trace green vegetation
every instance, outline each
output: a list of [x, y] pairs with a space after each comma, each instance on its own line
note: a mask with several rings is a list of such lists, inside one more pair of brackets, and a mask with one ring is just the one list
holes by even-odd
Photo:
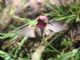
[[[46, 36], [48, 35], [43, 36], [37, 35], [36, 32], [38, 33], [42, 33], [36, 30], [38, 22], [37, 17], [41, 16], [40, 15], [40, 14], [34, 17], [34, 18], [26, 16], [26, 18], [24, 15], [25, 11], [20, 13], [21, 14], [17, 14], [13, 13], [17, 10], [13, 9], [15, 7], [13, 6], [7, 8], [10, 8], [8, 12], [5, 12], [5, 15], [4, 12], [5, 7], [7, 9], [5, 6], [5, 3], [1, 2], [3, 0], [0, 0], [0, 60], [2, 59], [3, 60], [33, 60], [33, 58], [37, 57], [41, 59], [39, 60], [80, 60], [80, 30], [79, 32], [80, 26], [80, 4], [78, 4], [75, 2], [65, 7], [63, 6], [59, 6], [59, 7], [54, 5], [49, 2], [46, 3], [46, 10], [43, 12], [41, 14], [48, 17], [49, 21], [47, 22], [51, 21], [55, 21], [60, 22], [63, 24], [63, 23], [69, 27], [65, 30], [63, 30], [54, 34], [54, 32], [53, 31], [49, 31], [51, 32], [50, 35]], [[35, 35], [34, 34], [34, 32], [36, 37], [34, 38], [29, 37], [30, 34], [32, 34], [31, 36]], [[25, 27], [29, 27], [30, 29], [25, 28]], [[8, 24], [4, 22], [9, 22]], [[45, 47], [42, 49], [40, 48]], [[38, 52], [36, 51], [41, 50]], [[36, 54], [33, 53], [37, 52], [36, 53]], [[55, 27], [57, 27], [56, 25]], [[59, 26], [58, 28], [60, 28]], [[39, 57], [38, 55], [39, 53]], [[24, 3], [24, 0], [23, 1]], [[32, 15], [33, 17], [33, 14]], [[54, 27], [54, 24], [53, 25]], [[30, 28], [31, 27], [33, 28]], [[32, 30], [33, 29], [35, 30]], [[35, 55], [37, 56], [34, 56]]]

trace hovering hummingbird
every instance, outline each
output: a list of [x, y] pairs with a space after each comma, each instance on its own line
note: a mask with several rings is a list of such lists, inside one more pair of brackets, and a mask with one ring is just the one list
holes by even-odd
[[27, 26], [22, 29], [21, 30], [21, 35], [27, 36], [33, 38], [35, 38], [36, 37], [35, 32], [39, 33], [38, 34], [38, 35], [43, 36], [51, 34], [52, 32], [56, 33], [64, 30], [67, 30], [68, 26], [67, 28], [67, 24], [61, 22], [53, 21], [49, 21], [48, 17], [44, 15], [40, 15], [40, 16], [36, 18], [38, 19], [34, 19], [38, 21], [37, 22], [36, 26], [29, 26], [31, 27]]

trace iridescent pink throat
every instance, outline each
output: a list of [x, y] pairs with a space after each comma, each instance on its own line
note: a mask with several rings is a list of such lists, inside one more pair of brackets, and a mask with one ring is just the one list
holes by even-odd
[[39, 19], [38, 22], [37, 27], [39, 27], [41, 29], [45, 29], [45, 28], [47, 24], [48, 23], [46, 23], [42, 20]]

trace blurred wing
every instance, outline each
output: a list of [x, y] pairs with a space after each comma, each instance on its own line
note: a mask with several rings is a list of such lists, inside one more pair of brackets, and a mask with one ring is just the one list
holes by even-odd
[[[53, 33], [59, 32], [65, 30], [67, 30], [68, 27], [66, 27], [68, 26], [63, 23], [59, 22], [49, 22], [46, 27], [44, 31], [45, 34], [47, 34], [45, 33], [50, 34], [50, 31], [55, 32]], [[48, 30], [49, 30], [49, 31], [48, 32]]]
[[29, 26], [25, 27], [24, 28], [20, 30], [20, 35], [23, 36], [27, 36], [33, 38], [35, 38], [35, 28], [33, 27], [27, 27]]

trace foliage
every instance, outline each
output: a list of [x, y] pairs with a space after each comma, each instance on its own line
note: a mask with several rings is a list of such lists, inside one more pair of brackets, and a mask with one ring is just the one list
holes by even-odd
[[[76, 22], [80, 22], [80, 4], [72, 3], [72, 4], [66, 7], [61, 6], [59, 7], [52, 5], [51, 7], [51, 4], [47, 4], [47, 5], [52, 11], [47, 14], [47, 15], [51, 17], [51, 19], [58, 21], [65, 21], [66, 23], [70, 23], [75, 21]], [[53, 8], [53, 6], [54, 6], [54, 7]]]
[[[51, 33], [48, 37], [47, 35], [42, 37], [43, 36], [38, 36], [36, 33], [36, 29], [35, 31], [35, 32], [34, 32], [37, 37], [35, 38], [29, 38], [28, 36], [24, 36], [18, 35], [23, 32], [20, 32], [23, 28], [24, 34], [26, 31], [26, 29], [24, 29], [27, 25], [27, 27], [32, 27], [36, 28], [37, 23], [38, 25], [38, 20], [36, 20], [37, 16], [34, 20], [34, 18], [30, 18], [16, 15], [14, 13], [13, 15], [14, 11], [13, 9], [9, 12], [13, 14], [11, 17], [11, 21], [12, 20], [8, 26], [4, 30], [0, 31], [0, 46], [1, 44], [0, 49], [0, 59], [3, 58], [5, 60], [31, 60], [32, 53], [35, 51], [36, 51], [37, 47], [39, 47], [41, 45], [45, 47], [44, 53], [43, 51], [41, 56], [41, 60], [80, 60], [80, 48], [75, 48], [75, 43], [79, 42], [80, 41], [76, 41], [77, 34], [78, 35], [80, 35], [74, 32], [78, 31], [76, 29], [78, 29], [78, 26], [77, 26], [80, 22], [80, 4], [74, 3], [71, 4], [65, 7], [64, 6], [60, 6], [58, 7], [54, 5], [49, 2], [46, 5], [49, 10], [45, 9], [48, 11], [43, 12], [45, 13], [43, 14], [48, 16], [50, 20], [48, 21], [54, 20], [52, 21], [64, 22], [68, 24], [69, 28], [67, 31], [62, 31], [58, 33], [52, 34], [55, 32], [50, 31]], [[0, 0], [0, 14], [4, 9], [4, 7], [1, 1], [3, 0]], [[26, 1], [27, 0], [23, 0], [22, 3], [24, 5]], [[0, 16], [1, 18], [1, 13]], [[61, 33], [63, 34], [58, 34]], [[41, 50], [40, 48], [39, 51]], [[38, 57], [37, 55], [36, 57]], [[76, 24], [73, 24], [74, 23]], [[75, 27], [76, 25], [76, 28]]]

